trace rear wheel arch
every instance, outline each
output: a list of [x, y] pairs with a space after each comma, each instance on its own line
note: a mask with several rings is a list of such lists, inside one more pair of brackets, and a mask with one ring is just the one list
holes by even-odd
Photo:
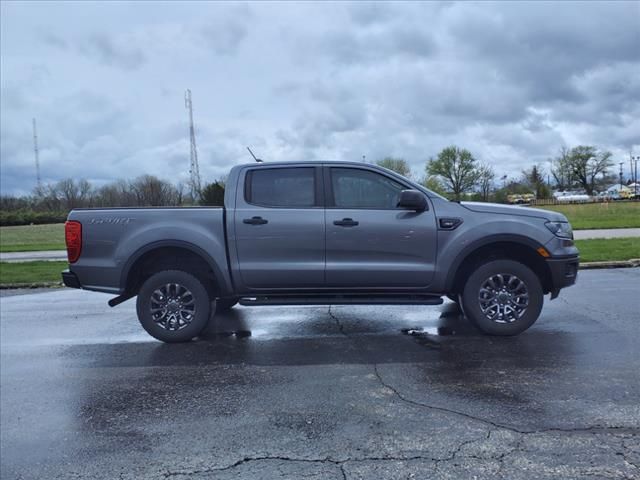
[[224, 288], [221, 272], [213, 260], [204, 250], [188, 242], [176, 241], [161, 241], [142, 247], [131, 256], [123, 269], [121, 283], [127, 293], [137, 294], [144, 281], [156, 273], [166, 270], [182, 270], [195, 275], [203, 282], [212, 298], [220, 295]]
[[458, 294], [462, 292], [465, 281], [474, 270], [487, 261], [499, 259], [507, 259], [517, 261], [529, 267], [538, 277], [545, 293], [551, 292], [553, 288], [551, 272], [545, 259], [536, 251], [541, 245], [527, 237], [513, 236], [500, 236], [478, 244], [473, 244], [458, 255], [447, 278], [446, 287], [446, 293]]

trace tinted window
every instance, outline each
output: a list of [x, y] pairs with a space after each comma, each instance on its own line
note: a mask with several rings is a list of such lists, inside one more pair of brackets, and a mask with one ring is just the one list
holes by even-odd
[[249, 203], [260, 205], [280, 207], [312, 207], [315, 203], [315, 179], [314, 168], [261, 168], [250, 171], [248, 175], [246, 198]]
[[344, 208], [396, 209], [400, 196], [400, 192], [406, 188], [399, 183], [383, 175], [366, 170], [343, 168], [331, 168], [331, 175], [332, 185], [335, 207]]

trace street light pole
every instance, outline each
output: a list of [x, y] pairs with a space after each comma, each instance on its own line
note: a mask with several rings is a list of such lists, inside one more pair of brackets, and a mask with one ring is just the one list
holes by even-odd
[[630, 170], [634, 183], [634, 198], [638, 196], [638, 189], [637, 191], [638, 183], [638, 177], [637, 166], [639, 159], [640, 161], [640, 156], [636, 156], [634, 157], [630, 151]]
[[619, 175], [620, 179], [619, 184], [620, 182], [620, 186], [622, 189], [623, 179], [623, 162], [620, 162], [619, 164], [620, 168]]

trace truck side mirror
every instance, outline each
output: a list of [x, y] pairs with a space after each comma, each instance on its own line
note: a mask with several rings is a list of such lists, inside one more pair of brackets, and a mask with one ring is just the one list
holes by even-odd
[[426, 198], [424, 194], [416, 190], [409, 189], [407, 190], [402, 190], [401, 192], [399, 201], [397, 207], [404, 208], [410, 210], [414, 210], [419, 212], [423, 211], [428, 210], [428, 204]]

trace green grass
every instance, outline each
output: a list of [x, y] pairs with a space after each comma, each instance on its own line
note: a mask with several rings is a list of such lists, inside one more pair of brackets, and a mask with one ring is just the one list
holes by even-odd
[[36, 261], [32, 262], [22, 262], [18, 263], [0, 262], [0, 284], [23, 284], [46, 282], [60, 282], [61, 278], [60, 274], [64, 269], [68, 268], [67, 262], [47, 261]]
[[608, 203], [580, 204], [539, 206], [535, 208], [539, 208], [557, 211], [567, 216], [574, 229], [597, 229], [620, 228], [631, 228], [640, 227], [640, 202], [630, 202], [626, 203], [614, 202]]
[[64, 224], [48, 224], [44, 225], [34, 225], [20, 226], [0, 227], [0, 252], [13, 252], [30, 251], [53, 250], [63, 250], [66, 248], [64, 240]]
[[605, 261], [610, 261], [636, 259], [640, 258], [640, 237], [633, 237], [631, 238], [596, 239], [580, 240], [576, 240], [575, 243], [580, 252], [580, 258], [581, 262]]

